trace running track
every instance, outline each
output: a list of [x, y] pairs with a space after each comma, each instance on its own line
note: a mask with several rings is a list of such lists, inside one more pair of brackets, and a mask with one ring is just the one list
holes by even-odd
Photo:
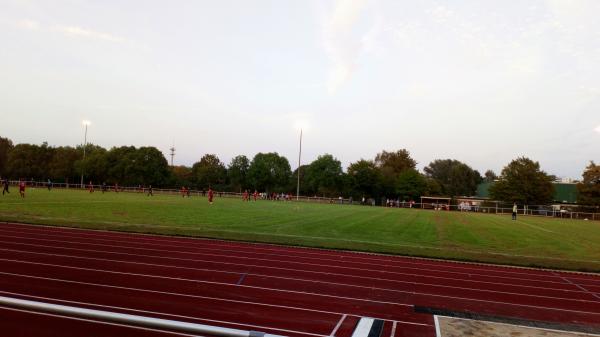
[[[581, 325], [600, 328], [600, 276], [592, 275], [408, 258], [403, 257], [209, 240], [158, 236], [4, 223], [0, 225], [0, 296], [4, 296], [86, 308], [249, 330], [255, 330], [292, 337], [350, 336], [360, 316], [384, 319], [383, 337], [417, 336], [434, 337], [435, 329], [433, 315], [414, 312], [416, 306], [556, 323]], [[4, 336], [187, 336], [183, 334], [19, 310], [0, 306], [0, 320]]]

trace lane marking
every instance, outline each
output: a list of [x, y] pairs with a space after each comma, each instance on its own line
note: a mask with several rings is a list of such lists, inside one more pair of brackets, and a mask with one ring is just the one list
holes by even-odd
[[342, 316], [332, 331], [329, 335], [329, 336], [334, 337], [338, 330], [342, 324], [342, 322], [346, 319], [347, 315], [348, 314], [343, 314]]
[[564, 277], [562, 277], [565, 281], [575, 286], [585, 292], [599, 299], [600, 299], [600, 295], [599, 295], [596, 293], [590, 291], [584, 287], [576, 283], [575, 283]]
[[393, 321], [391, 330], [390, 337], [394, 337], [395, 335], [395, 334], [397, 323], [396, 321]]
[[245, 273], [241, 274], [241, 275], [237, 283], [235, 284], [237, 285], [241, 285], [245, 278], [247, 274], [248, 273]]
[[189, 316], [144, 310], [123, 307], [89, 303], [85, 302], [66, 300], [39, 296], [17, 293], [2, 291], [0, 289], [0, 293], [27, 298], [33, 298], [48, 301], [81, 305], [85, 305], [90, 307], [105, 308], [121, 310], [132, 312], [156, 315], [176, 318], [181, 319], [187, 319], [192, 321], [205, 322], [224, 324], [228, 324], [243, 327], [249, 327], [274, 331], [279, 331], [298, 334], [323, 337], [330, 337], [326, 335], [317, 334], [286, 329], [276, 328], [258, 325], [247, 324], [204, 318], [193, 317]]
[[[229, 287], [235, 285], [231, 283], [182, 278], [156, 275], [132, 273], [90, 268], [68, 266], [62, 265], [39, 262], [34, 262], [0, 258], [0, 261], [6, 261], [18, 263], [38, 265], [88, 271], [93, 272], [108, 273], [113, 274], [144, 277], [149, 278], [156, 278], [177, 281], [181, 281], [228, 286]], [[280, 292], [307, 295], [313, 295], [317, 297], [325, 297], [355, 301], [369, 302], [373, 303], [395, 305], [409, 307], [413, 307], [412, 304], [399, 303], [395, 302], [381, 301], [341, 296], [291, 290], [262, 287], [257, 286], [243, 285], [238, 283], [237, 286], [253, 289], [267, 290], [275, 292]]]
[[[219, 257], [228, 258], [236, 258], [250, 260], [264, 261], [280, 263], [295, 264], [319, 267], [345, 269], [359, 271], [368, 273], [375, 272], [398, 275], [412, 275], [409, 273], [383, 270], [379, 269], [372, 269], [343, 266], [320, 264], [301, 262], [282, 260], [275, 260], [260, 258], [237, 257], [219, 254], [212, 254], [192, 253], [173, 251], [144, 248], [134, 248], [140, 250], [153, 251], [161, 253], [176, 253], [194, 255]], [[113, 248], [134, 249], [132, 247], [112, 245], [87, 243], [46, 239], [41, 239], [13, 236], [5, 236], [20, 239], [56, 242], [57, 243], [66, 243], [83, 245], [88, 246], [97, 246]], [[469, 277], [473, 275], [489, 278], [514, 280], [515, 281], [522, 281], [541, 282], [557, 284], [564, 284], [564, 282], [535, 279], [518, 278], [483, 274], [473, 273], [468, 273]], [[189, 259], [139, 254], [124, 253], [96, 250], [84, 250], [85, 251], [92, 251], [108, 253], [134, 255], [162, 258], [177, 259], [192, 261], [198, 261], [193, 259]], [[36, 245], [25, 243], [0, 240], [0, 242], [12, 244], [31, 245]], [[454, 279], [453, 278], [429, 275], [413, 274], [414, 275], [438, 278]], [[71, 248], [51, 246], [45, 246], [61, 249], [83, 250], [81, 248]], [[405, 269], [422, 271], [422, 269], [409, 267], [401, 267]], [[446, 272], [444, 273], [464, 275], [463, 273], [455, 272]], [[457, 278], [460, 280], [466, 280], [463, 278]]]
[[[574, 299], [570, 297], [559, 297], [544, 295], [538, 295], [505, 291], [498, 291], [486, 289], [472, 288], [434, 284], [420, 282], [396, 280], [389, 280], [373, 278], [368, 278], [371, 280], [378, 280], [391, 281], [397, 283], [424, 285], [434, 287], [465, 290], [470, 290], [489, 293], [512, 295], [522, 295], [532, 297], [566, 300], [568, 301], [597, 302], [593, 300], [581, 299]], [[81, 259], [98, 260], [106, 262], [113, 262], [127, 264], [134, 264], [147, 265], [159, 267], [181, 269], [188, 269], [198, 271], [207, 271], [228, 274], [244, 274], [239, 272], [233, 272], [210, 269], [205, 269], [182, 267], [118, 260], [108, 259], [92, 258], [50, 253], [44, 253], [7, 249], [0, 248], [0, 251], [10, 251], [22, 253], [62, 257], [67, 257], [70, 259]], [[413, 293], [409, 291], [377, 287], [372, 287], [350, 284], [307, 279], [259, 274], [247, 273], [247, 275], [268, 278], [273, 278], [305, 282], [347, 286], [349, 287], [375, 289], [379, 290], [408, 293]], [[567, 290], [537, 287], [537, 289], [544, 289], [563, 292], [586, 293], [590, 293], [584, 290]], [[22, 260], [0, 258], [0, 260], [28, 263], [38, 263], [38, 262]], [[71, 266], [56, 264], [47, 264], [49, 265], [70, 268], [83, 268]], [[84, 268], [86, 270], [96, 271], [115, 272], [107, 270], [91, 268]], [[132, 273], [132, 275], [149, 276], [156, 276], [152, 274], [138, 274]], [[181, 280], [196, 281], [192, 279], [175, 278], [171, 278]], [[240, 279], [238, 285], [245, 279], [245, 274]], [[519, 287], [531, 287], [529, 286], [516, 286]], [[345, 276], [349, 278], [355, 276]], [[277, 289], [275, 288], [265, 288], [268, 289]]]
[[180, 336], [198, 337], [197, 335], [193, 335], [189, 334], [174, 332], [166, 330], [161, 330], [130, 325], [94, 320], [75, 317], [53, 314], [13, 308], [10, 307], [0, 306], [0, 310], [6, 310], [25, 313], [56, 318], [59, 318], [72, 320], [92, 323], [97, 324], [113, 326], [135, 329], [147, 331], [156, 332]]
[[441, 335], [440, 326], [438, 318], [438, 315], [434, 315], [435, 328], [436, 332], [436, 337], [442, 337]]
[[[330, 311], [297, 307], [288, 306], [276, 304], [272, 304], [257, 302], [227, 299], [205, 296], [154, 290], [111, 285], [105, 284], [85, 282], [37, 276], [13, 273], [3, 272], [0, 271], [0, 274], [18, 277], [52, 281], [92, 286], [97, 287], [103, 287], [115, 289], [126, 290], [137, 292], [145, 292], [158, 294], [211, 300], [245, 304], [257, 306], [261, 306], [303, 311], [309, 312], [322, 313], [334, 315], [342, 315], [342, 313]], [[397, 321], [406, 324], [424, 326], [429, 326], [429, 324], [404, 321]], [[358, 317], [358, 315], [348, 314], [349, 315]], [[387, 320], [383, 318], [379, 318], [382, 320]]]
[[[81, 236], [53, 232], [58, 230], [73, 231], [81, 231], [86, 236], [99, 237], [97, 240], [126, 243], [130, 243], [130, 241], [118, 241], [108, 238], [111, 234], [120, 238], [120, 234], [146, 236], [151, 238], [141, 238], [147, 241], [176, 243], [177, 241], [169, 240], [166, 238], [155, 239], [158, 235], [140, 233], [116, 232], [66, 227], [56, 227], [39, 225], [13, 224], [22, 229], [34, 232], [39, 235], [54, 237], [58, 237], [81, 238]], [[402, 258], [398, 256], [380, 255], [388, 258], [383, 261], [390, 262], [398, 262], [404, 264], [431, 266], [439, 267], [442, 264], [448, 264], [443, 267], [447, 268], [469, 270], [482, 270], [474, 267], [480, 266], [493, 267], [500, 270], [490, 270], [496, 272], [507, 274], [527, 275], [544, 276], [538, 273], [529, 273], [524, 271], [536, 272], [549, 270], [539, 269], [524, 268], [517, 266], [510, 266], [492, 265], [480, 263], [472, 263], [473, 266], [455, 266], [451, 264], [462, 263], [455, 261], [444, 261], [427, 263], [408, 261], [394, 261], [390, 258]], [[252, 246], [260, 244], [237, 242], [233, 243], [216, 239], [193, 238], [183, 237], [178, 239], [183, 240], [187, 240], [192, 242], [200, 240], [213, 246], [213, 242], [218, 242], [218, 247], [231, 247], [225, 251], [238, 252], [240, 251], [230, 249], [242, 244]], [[277, 246], [278, 249], [272, 248], [253, 247], [254, 249], [275, 252], [269, 255], [279, 256], [298, 257], [298, 255], [281, 254], [280, 250], [291, 250], [293, 247], [285, 247]], [[370, 262], [359, 262], [359, 264], [372, 264], [372, 261], [376, 261], [380, 263], [382, 259], [377, 259], [373, 257], [366, 257], [347, 255], [334, 254], [334, 256], [341, 258], [348, 257], [370, 261]], [[223, 251], [222, 249], [203, 247], [194, 245], [193, 248], [202, 250]], [[181, 247], [176, 245], [145, 243], [140, 243], [148, 245], [170, 247]], [[315, 255], [319, 256], [332, 254], [324, 254], [330, 250], [323, 250], [323, 253], [306, 252], [307, 255]], [[343, 262], [335, 259], [320, 258], [318, 257], [312, 258], [302, 257], [309, 259], [326, 260], [336, 262]], [[524, 272], [504, 270], [502, 268], [520, 269], [522, 268]], [[389, 267], [410, 268], [394, 264], [388, 265]], [[571, 260], [582, 262], [600, 262], [592, 260]], [[99, 235], [90, 232], [99, 232], [107, 234], [105, 235]], [[302, 249], [307, 250], [316, 250], [318, 249], [308, 247]], [[348, 252], [356, 255], [362, 252]], [[40, 231], [38, 227], [48, 230]], [[370, 254], [370, 256], [380, 256], [376, 254]], [[423, 260], [430, 261], [430, 259], [423, 258]], [[50, 235], [43, 232], [52, 232]], [[522, 255], [525, 257], [536, 257], [534, 256], [528, 256]], [[293, 248], [300, 249], [298, 246]]]
[[352, 335], [352, 337], [365, 337], [369, 336], [369, 333], [374, 323], [374, 319], [372, 318], [361, 317]]

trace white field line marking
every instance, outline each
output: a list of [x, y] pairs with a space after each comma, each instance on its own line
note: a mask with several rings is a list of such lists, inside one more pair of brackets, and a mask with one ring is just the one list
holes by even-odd
[[[257, 302], [227, 299], [206, 296], [186, 294], [138, 288], [127, 287], [96, 283], [84, 282], [61, 279], [13, 273], [4, 272], [0, 272], [0, 274], [16, 277], [28, 278], [51, 281], [68, 283], [110, 288], [115, 289], [127, 290], [137, 292], [145, 292], [166, 295], [194, 298], [206, 299], [211, 300], [228, 302], [246, 304], [257, 306], [271, 307], [302, 311], [328, 314], [335, 315], [342, 315], [342, 313], [322, 310], [296, 307], [274, 304], [270, 304]], [[406, 324], [425, 326], [429, 324], [404, 321], [397, 321]], [[383, 318], [378, 318], [376, 319], [387, 320]], [[353, 316], [359, 316], [352, 314], [347, 314]], [[559, 311], [563, 309], [555, 309]]]
[[135, 309], [131, 308], [98, 304], [60, 299], [17, 293], [2, 291], [0, 289], [0, 293], [8, 295], [41, 300], [52, 302], [57, 302], [69, 304], [83, 305], [94, 308], [98, 308], [116, 310], [121, 310], [138, 313], [155, 315], [165, 317], [170, 317], [180, 319], [184, 319], [196, 322], [207, 322], [221, 324], [232, 325], [246, 328], [250, 327], [260, 329], [285, 332], [289, 333], [309, 335], [313, 336], [328, 337], [327, 335], [317, 334], [292, 330], [256, 325], [233, 322], [203, 318], [174, 314], [152, 311]]
[[[251, 232], [243, 232], [232, 230], [217, 229], [208, 231], [215, 232], [242, 233], [245, 234], [277, 236], [285, 237], [302, 238], [322, 240], [347, 242], [356, 243], [363, 243], [377, 245], [381, 246], [402, 247], [437, 250], [444, 250], [444, 248], [420, 245], [396, 244], [359, 240], [355, 240], [327, 237], [309, 236], [293, 235], [273, 233]], [[461, 249], [455, 248], [454, 251], [457, 251], [469, 253], [484, 254], [492, 255], [513, 257], [534, 258], [552, 260], [591, 263], [600, 263], [600, 260], [590, 260], [570, 259], [553, 257], [543, 256], [535, 256], [518, 254], [514, 254], [477, 250]], [[116, 222], [112, 224], [122, 224]], [[132, 225], [131, 223], [126, 225]], [[165, 227], [164, 225], [159, 227]]]
[[347, 314], [344, 314], [340, 319], [332, 331], [329, 335], [329, 336], [334, 337], [340, 327], [342, 323], [345, 319], [347, 316]]
[[130, 325], [115, 323], [89, 319], [80, 318], [69, 316], [53, 314], [13, 308], [8, 307], [0, 306], [0, 310], [6, 310], [37, 315], [66, 319], [97, 324], [104, 325], [114, 326], [126, 328], [142, 330], [146, 331], [157, 332], [179, 336], [200, 337], [202, 336], [174, 332], [166, 330], [161, 330]]
[[[159, 275], [134, 273], [124, 272], [102, 269], [79, 267], [64, 265], [13, 259], [0, 258], [0, 261], [4, 261], [18, 263], [48, 266], [69, 269], [125, 275], [149, 278], [156, 278], [180, 281], [222, 285], [229, 286], [234, 286], [278, 292], [291, 293], [328, 297], [356, 301], [372, 302], [374, 303], [407, 306], [412, 306], [412, 305], [395, 302], [378, 301], [361, 298], [355, 298], [333, 295], [311, 292], [303, 292], [299, 291], [264, 287], [245, 285], [239, 283], [235, 284], [223, 282], [209, 281], [176, 277], [172, 277]], [[468, 289], [459, 287], [443, 286], [452, 289], [471, 290], [496, 294], [515, 295], [523, 297], [527, 297], [542, 298], [556, 300], [563, 300], [569, 302], [575, 301], [585, 303], [600, 303], [600, 301], [539, 295], [534, 295], [518, 293], [494, 291], [490, 290]], [[335, 285], [378, 290], [400, 293], [412, 294], [416, 292], [405, 290], [389, 289], [376, 287], [360, 286], [340, 283], [336, 283], [317, 281], [310, 281], [294, 278], [284, 278], [289, 280], [300, 281], [315, 283], [336, 284]], [[255, 276], [263, 276], [257, 275], [249, 274]], [[428, 285], [432, 287], [437, 285]]]
[[[542, 270], [538, 269], [524, 268], [516, 266], [505, 266], [473, 263], [469, 264], [455, 261], [450, 262], [446, 262], [450, 265], [444, 267], [454, 269], [472, 271], [472, 270], [481, 271], [477, 266], [489, 266], [501, 269], [521, 269], [524, 271], [498, 270], [493, 272], [508, 274], [544, 276], [537, 273], [530, 273]], [[115, 233], [110, 231], [92, 230], [77, 228], [66, 227], [38, 226], [34, 227], [47, 227], [49, 233], [53, 230], [63, 229], [82, 231], [86, 236], [99, 237], [99, 240], [114, 242], [130, 243], [130, 241], [116, 241], [108, 238], [109, 234], [117, 234], [136, 235], [152, 237], [144, 240], [158, 242], [169, 242], [176, 243], [175, 241], [167, 240], [153, 239], [157, 235], [124, 232]], [[216, 246], [220, 247], [225, 246], [230, 249], [214, 248], [209, 248], [194, 246], [195, 249], [218, 251], [224, 251], [237, 252], [236, 250], [232, 250], [231, 243], [216, 239], [209, 239], [182, 237], [177, 239], [194, 240], [202, 240], [210, 243], [217, 242]], [[376, 261], [379, 266], [382, 260], [374, 258], [378, 254], [373, 254], [363, 253], [369, 257], [354, 256], [349, 254], [343, 256], [337, 252], [336, 256], [343, 258], [349, 256], [353, 258], [371, 261]], [[537, 258], [535, 257], [568, 261], [600, 263], [600, 261], [590, 260], [574, 260], [558, 258], [545, 257], [511, 254], [503, 254], [497, 253], [501, 255]], [[390, 259], [383, 259], [385, 262], [397, 262], [406, 264], [439, 267], [439, 263], [428, 263], [409, 261], [405, 260], [401, 261], [394, 261]], [[256, 247], [252, 247], [257, 250], [274, 251], [275, 253], [267, 255], [298, 257], [297, 255], [291, 255], [278, 253], [282, 249]], [[69, 234], [58, 233], [54, 232], [53, 234], [40, 234], [46, 236], [57, 237], [81, 238], [81, 236], [72, 236]], [[180, 247], [180, 245], [171, 245], [143, 243], [143, 244], [169, 247]], [[314, 258], [302, 257], [308, 259], [326, 260], [336, 262], [341, 261], [329, 258]], [[237, 245], [242, 245], [255, 246], [259, 244], [236, 242]], [[42, 231], [26, 227], [24, 229], [39, 233]], [[90, 231], [106, 233], [107, 235], [90, 234]], [[307, 255], [327, 255], [325, 254], [307, 252]], [[403, 267], [405, 266], [392, 264], [385, 266], [394, 267]], [[16, 226], [26, 226], [33, 227], [32, 225], [18, 224]], [[464, 264], [461, 266], [451, 265], [453, 263], [459, 263]], [[383, 257], [399, 257], [388, 255], [380, 255]], [[306, 250], [318, 250], [313, 248], [306, 248]], [[483, 251], [478, 253], [484, 253], [497, 254]], [[420, 260], [430, 261], [425, 258]]]
[[[582, 334], [587, 337], [588, 336], [598, 336], [600, 337], [600, 334], [595, 334], [584, 332], [575, 332], [573, 331], [561, 330], [546, 328], [535, 327], [523, 325], [507, 323], [491, 321], [479, 320], [475, 320], [463, 318], [455, 317], [449, 317], [447, 318], [454, 319], [462, 320], [475, 321], [490, 322], [490, 323], [509, 326], [513, 326], [525, 328], [541, 330], [546, 331], [559, 333], [578, 334]], [[444, 317], [446, 316], [441, 316]]]
[[[6, 251], [39, 255], [62, 257], [67, 257], [73, 259], [81, 259], [139, 265], [199, 271], [205, 271], [216, 272], [226, 274], [244, 274], [241, 272], [233, 272], [224, 270], [201, 268], [192, 268], [188, 267], [167, 265], [121, 260], [87, 257], [63, 254], [35, 252], [23, 250], [16, 250], [4, 248], [0, 248], [0, 251]], [[398, 283], [399, 284], [409, 284], [426, 285], [453, 289], [470, 290], [485, 292], [522, 295], [522, 293], [506, 292], [474, 288], [469, 288], [428, 283], [409, 281], [384, 279], [322, 272], [310, 272], [314, 274], [329, 275], [351, 278], [355, 278]], [[357, 287], [365, 287], [364, 286], [342, 283], [305, 279], [290, 277], [277, 276], [252, 273], [246, 273], [249, 275], [255, 276], [300, 281]], [[530, 286], [510, 285], [509, 286], [534, 288], [555, 291], [581, 293], [586, 291], [547, 288]], [[494, 284], [507, 286], [507, 284], [499, 284], [491, 282], [477, 281], [471, 281], [473, 282]], [[381, 288], [377, 287], [373, 289], [396, 291], [400, 291], [395, 289]], [[272, 269], [280, 269], [294, 271], [294, 269], [271, 267], [268, 267]], [[262, 267], [254, 265], [244, 265], [236, 264], [234, 265], [249, 267]], [[533, 296], [544, 297], [544, 295], [539, 295], [523, 294], [529, 296]], [[202, 262], [202, 260], [194, 260], [194, 262]], [[128, 254], [126, 253], [114, 253], [117, 254]], [[553, 299], [558, 297], [549, 297]], [[226, 264], [233, 264], [231, 263], [223, 263]], [[570, 300], [572, 298], [565, 298]]]
[[523, 224], [532, 228], [540, 230], [546, 232], [554, 234], [558, 234], [555, 232], [541, 227], [531, 224], [530, 224], [524, 221], [523, 221], [520, 220], [516, 222]]
[[436, 337], [442, 337], [441, 333], [440, 326], [438, 318], [438, 315], [434, 315], [434, 320], [436, 333]]
[[584, 287], [576, 283], [575, 283], [564, 277], [563, 278], [564, 280], [569, 283], [573, 285], [587, 293], [599, 299], [600, 299], [600, 297], [599, 295], [595, 293], [590, 291]]
[[32, 262], [20, 260], [6, 259], [0, 258], [0, 261], [5, 261], [26, 264], [38, 265], [69, 269], [112, 274], [143, 277], [146, 278], [156, 278], [177, 281], [181, 281], [198, 283], [220, 285], [231, 287], [232, 286], [242, 287], [252, 289], [266, 290], [276, 292], [288, 293], [306, 295], [312, 295], [318, 297], [323, 297], [355, 301], [403, 306], [410, 307], [414, 305], [394, 302], [380, 301], [367, 299], [355, 298], [350, 297], [299, 291], [263, 287], [212, 281], [199, 280], [164, 276], [114, 271], [100, 269], [77, 267], [62, 265], [37, 262]]
[[374, 322], [374, 319], [372, 318], [361, 317], [352, 335], [352, 337], [366, 337], [368, 336]]
[[[230, 258], [235, 258], [243, 260], [250, 260], [274, 262], [331, 268], [354, 270], [362, 272], [377, 272], [389, 274], [397, 274], [402, 275], [403, 273], [399, 272], [376, 269], [360, 268], [335, 265], [322, 264], [272, 259], [258, 258], [254, 258], [242, 256], [234, 256], [221, 254], [199, 253], [180, 251], [165, 250], [145, 248], [136, 248], [125, 246], [102, 244], [81, 242], [58, 240], [33, 238], [5, 235], [4, 237], [10, 238], [53, 242], [58, 243], [63, 243], [76, 244], [90, 246], [96, 246], [114, 248], [131, 249], [157, 252], [162, 253], [174, 253], [190, 255], [208, 256], [215, 257]], [[490, 277], [503, 279], [524, 281], [545, 282], [563, 284], [563, 282], [553, 281], [543, 281], [539, 279], [518, 278], [505, 276], [490, 275], [475, 273], [469, 273], [466, 275], [474, 275], [484, 277]], [[397, 267], [400, 268], [421, 271], [423, 268], [405, 267]], [[463, 275], [466, 273], [444, 271], [445, 273]], [[19, 244], [14, 242], [6, 242], [8, 243]]]
[[395, 334], [397, 323], [396, 321], [393, 321], [391, 330], [390, 337], [394, 337], [395, 335]]

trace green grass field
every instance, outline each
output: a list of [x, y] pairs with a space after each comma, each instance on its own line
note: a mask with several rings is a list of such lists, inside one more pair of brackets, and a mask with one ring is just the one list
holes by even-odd
[[520, 216], [518, 221], [512, 221], [509, 216], [409, 209], [396, 209], [373, 207], [269, 201], [243, 202], [239, 199], [217, 198], [212, 206], [202, 197], [183, 198], [173, 195], [158, 195], [150, 198], [142, 194], [114, 193], [56, 190], [49, 192], [43, 188], [33, 189], [29, 188], [25, 199], [20, 198], [15, 188], [10, 195], [0, 196], [0, 220], [75, 227], [218, 238], [387, 253], [472, 261], [600, 272], [600, 222]]

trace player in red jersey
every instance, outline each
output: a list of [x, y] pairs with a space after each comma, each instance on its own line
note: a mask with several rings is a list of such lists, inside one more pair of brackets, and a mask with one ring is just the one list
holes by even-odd
[[181, 192], [182, 197], [185, 197], [186, 195], [186, 188], [187, 187], [183, 186], [182, 185]]
[[24, 198], [25, 196], [25, 189], [26, 185], [25, 181], [21, 180], [19, 182], [19, 192], [21, 197]]
[[213, 202], [214, 193], [212, 189], [210, 188], [209, 187], [208, 194], [208, 200], [211, 205]]
[[258, 193], [256, 189], [253, 194], [254, 201], [257, 201]]
[[249, 197], [248, 190], [245, 190], [243, 194], [243, 201], [249, 201]]
[[92, 181], [90, 181], [88, 186], [89, 192], [89, 193], [93, 193], [94, 191], [94, 187]]

